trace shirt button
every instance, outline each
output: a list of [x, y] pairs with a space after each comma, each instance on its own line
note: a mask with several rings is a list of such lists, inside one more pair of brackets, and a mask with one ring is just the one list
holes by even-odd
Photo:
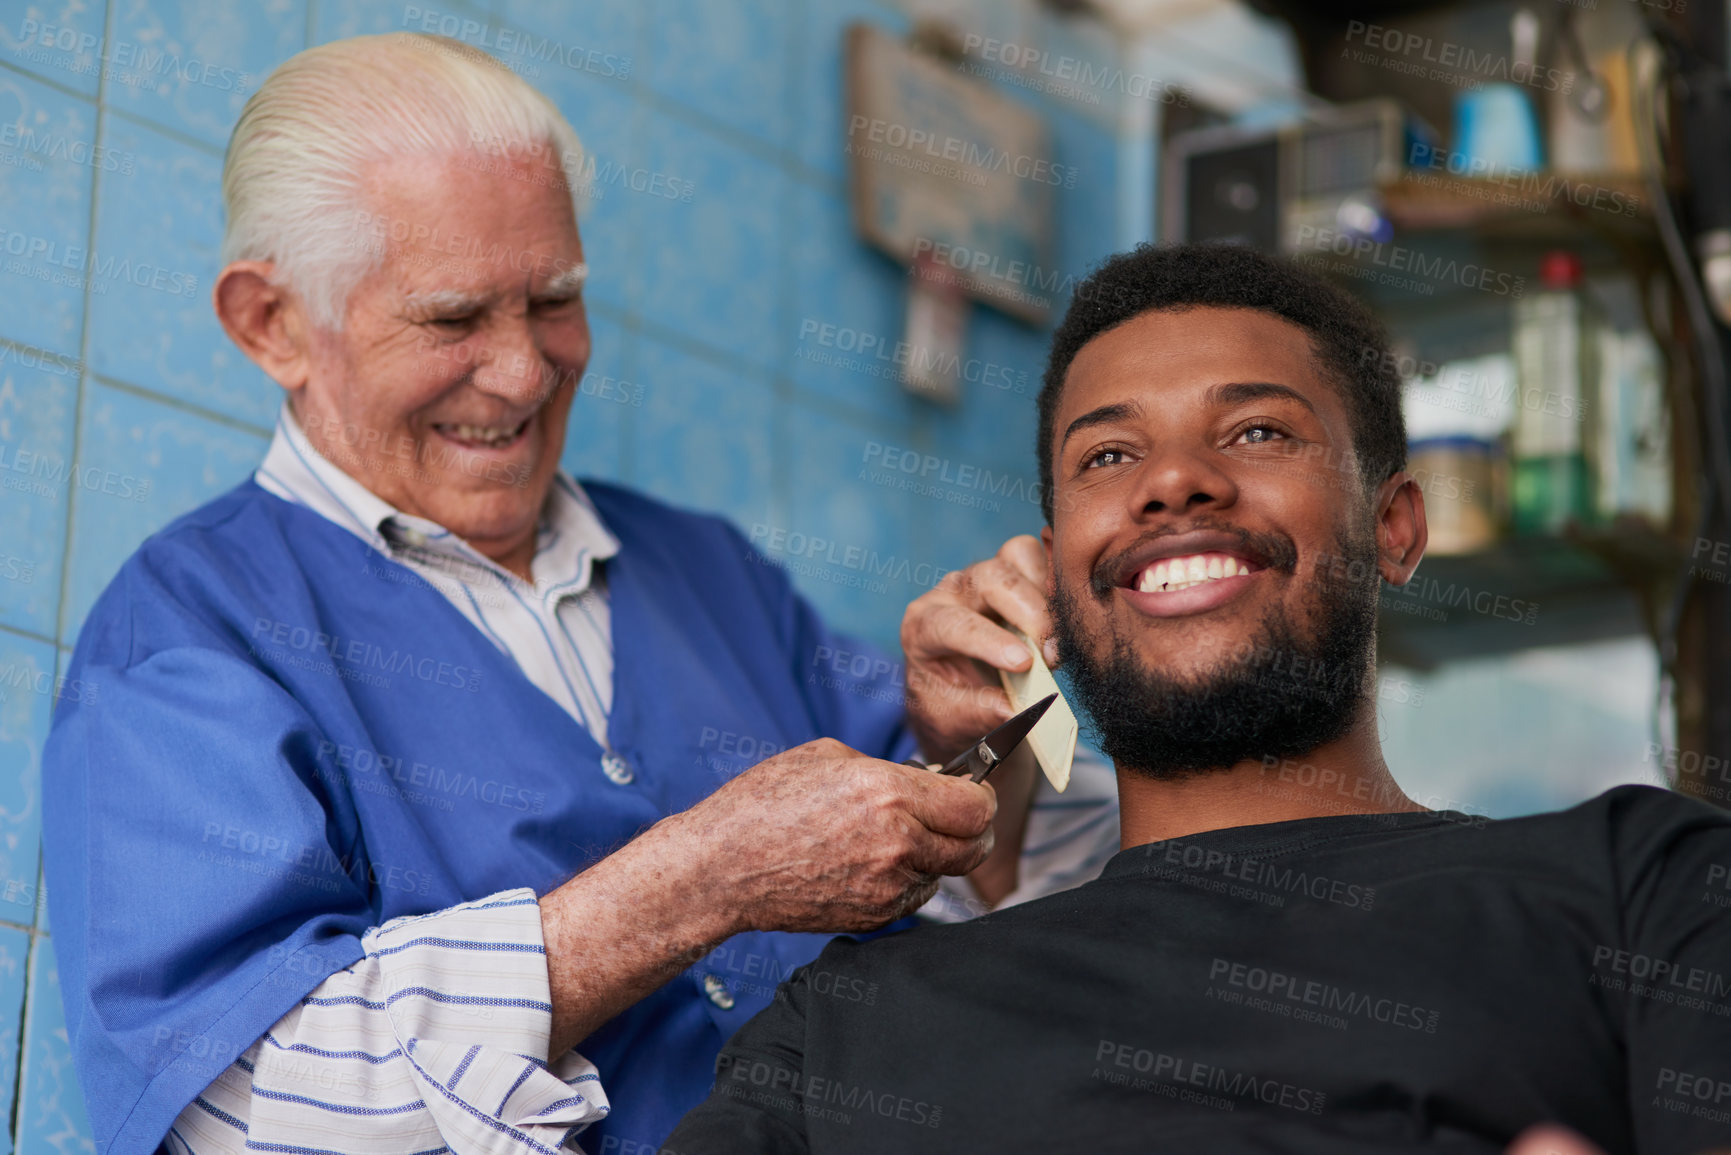
[[710, 973], [704, 977], [703, 984], [705, 992], [710, 1001], [719, 1009], [724, 1011], [731, 1010], [735, 1004], [735, 1000], [723, 981], [719, 976]]
[[608, 778], [616, 784], [623, 785], [631, 783], [634, 779], [635, 775], [629, 764], [623, 758], [608, 750], [601, 759], [601, 767]]

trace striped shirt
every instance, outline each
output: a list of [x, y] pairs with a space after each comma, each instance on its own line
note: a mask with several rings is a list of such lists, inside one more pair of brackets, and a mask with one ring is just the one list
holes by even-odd
[[574, 1050], [547, 1062], [551, 1017], [550, 993], [536, 896], [522, 888], [425, 915], [393, 919], [363, 936], [364, 959], [326, 979], [247, 1050], [178, 1117], [165, 1143], [172, 1155], [274, 1151], [313, 1155], [369, 1155], [450, 1151], [550, 1155], [611, 1109], [594, 1067]]
[[[573, 1050], [548, 1064], [551, 1005], [538, 903], [526, 888], [412, 918], [395, 919], [363, 936], [364, 959], [325, 980], [244, 1053], [178, 1117], [166, 1145], [176, 1155], [260, 1151], [365, 1155], [482, 1151], [523, 1155], [556, 1151], [610, 1110], [595, 1067]], [[441, 525], [400, 512], [314, 448], [285, 405], [256, 480], [267, 491], [317, 512], [428, 582], [606, 747], [607, 716], [612, 704], [613, 646], [603, 566], [621, 548], [575, 480], [558, 473], [542, 513], [529, 583], [495, 564]], [[1020, 885], [999, 907], [1076, 886], [1094, 878], [1118, 847], [1116, 788], [1111, 766], [1079, 746], [1068, 791], [1058, 796], [1042, 778], [1030, 812], [1020, 864]], [[941, 921], [959, 921], [987, 911], [965, 879], [947, 878], [920, 914]], [[620, 784], [630, 782], [630, 768], [607, 752], [602, 768]]]
[[[267, 454], [255, 477], [261, 488], [313, 510], [367, 542], [384, 562], [398, 562], [438, 590], [505, 654], [513, 658], [528, 678], [570, 713], [605, 747], [608, 715], [612, 705], [613, 657], [609, 609], [600, 564], [618, 553], [619, 543], [603, 524], [582, 488], [562, 471], [556, 475], [538, 525], [531, 583], [493, 562], [449, 530], [426, 519], [400, 512], [315, 449], [285, 404]], [[350, 464], [363, 469], [358, 453]]]

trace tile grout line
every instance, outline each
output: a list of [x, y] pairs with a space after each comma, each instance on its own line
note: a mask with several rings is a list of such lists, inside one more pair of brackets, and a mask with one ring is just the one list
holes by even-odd
[[[778, 235], [776, 270], [776, 326], [782, 333], [792, 333], [797, 290], [793, 257], [796, 192], [792, 167], [784, 163], [778, 166], [788, 179], [781, 182], [778, 192], [785, 199], [777, 215]], [[770, 435], [772, 446], [786, 444], [792, 399], [792, 352], [776, 357], [771, 369], [770, 390], [772, 405]], [[786, 108], [790, 89], [799, 88], [806, 62], [798, 48], [803, 44], [810, 14], [806, 5], [796, 5], [794, 17], [783, 46], [781, 105]], [[793, 483], [786, 455], [770, 452], [770, 507], [767, 512], [772, 524], [788, 525], [791, 519]], [[790, 146], [795, 130], [791, 117], [783, 126], [785, 150], [797, 158], [797, 149]]]
[[[44, 85], [56, 91], [85, 103], [96, 104], [97, 97], [74, 89], [50, 77], [0, 58], [0, 71], [10, 72]], [[99, 74], [99, 92], [101, 83]]]
[[0, 622], [0, 634], [14, 634], [25, 639], [46, 644], [58, 650], [58, 644], [52, 636], [40, 634], [15, 626]]
[[198, 403], [102, 373], [86, 370], [86, 377], [104, 387], [164, 405], [235, 430], [268, 439], [273, 434], [273, 426], [257, 424], [206, 407]]
[[[14, 1089], [8, 1117], [8, 1130], [15, 1150], [20, 1149], [20, 1120], [26, 1072], [26, 1054], [35, 1012], [33, 995], [38, 948], [36, 935], [31, 935], [24, 966], [22, 1008], [20, 1016], [19, 1046], [14, 1065]], [[75, 469], [82, 446], [82, 417], [91, 374], [88, 367], [91, 335], [90, 311], [93, 296], [90, 276], [84, 278], [79, 346], [80, 376], [74, 395], [71, 456]], [[56, 675], [60, 668], [60, 643], [66, 630], [65, 618], [70, 582], [75, 513], [78, 504], [77, 485], [69, 485], [67, 492], [58, 604], [56, 608], [54, 650]], [[104, 140], [106, 123], [103, 113], [108, 92], [107, 70], [99, 67], [94, 102], [93, 148], [100, 149]], [[87, 251], [94, 249], [97, 235], [99, 198], [102, 190], [101, 169], [92, 165], [87, 222]], [[103, 5], [103, 44], [107, 45], [112, 35], [113, 14], [111, 1]], [[36, 878], [43, 876], [41, 838], [39, 834]], [[40, 753], [36, 772], [41, 776]]]
[[[632, 8], [632, 49], [635, 57], [630, 75], [626, 80], [633, 137], [639, 150], [647, 151], [647, 111], [644, 99], [647, 87], [642, 70], [636, 63], [645, 60], [649, 37], [647, 4]], [[625, 337], [626, 348], [622, 352], [634, 375], [641, 362], [640, 338], [645, 335], [645, 323], [633, 282], [624, 283], [623, 304], [618, 320]], [[637, 458], [635, 450], [640, 433], [638, 416], [628, 408], [621, 416], [616, 461], [617, 476], [622, 483], [634, 483]], [[633, 277], [640, 270], [641, 231], [635, 226], [643, 206], [634, 199], [626, 223], [628, 241], [625, 264]], [[650, 158], [643, 154], [641, 159], [646, 165]]]
[[[200, 139], [172, 126], [160, 123], [145, 116], [123, 108], [114, 107], [103, 104], [100, 108], [112, 117], [166, 137], [182, 145], [219, 159], [225, 155], [225, 148]], [[103, 83], [104, 91], [107, 85], [105, 79]]]
[[[70, 354], [44, 346], [35, 345], [27, 342], [0, 336], [0, 350], [35, 356], [40, 359], [46, 357], [67, 358], [77, 365], [77, 376], [82, 376], [85, 367], [82, 360]], [[48, 372], [54, 371], [44, 369], [40, 366], [25, 366], [20, 362], [22, 368], [36, 368]]]

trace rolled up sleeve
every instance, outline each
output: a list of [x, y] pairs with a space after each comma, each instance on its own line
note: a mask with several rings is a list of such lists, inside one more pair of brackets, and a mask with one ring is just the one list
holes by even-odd
[[327, 978], [277, 1023], [180, 1114], [169, 1137], [170, 1151], [197, 1153], [255, 1151], [340, 1152], [380, 1155], [443, 1150], [506, 1155], [559, 1151], [611, 1109], [595, 1067], [574, 1050], [546, 1062], [552, 1011], [538, 904], [532, 891], [522, 888], [425, 915], [395, 919], [363, 935], [364, 958]]

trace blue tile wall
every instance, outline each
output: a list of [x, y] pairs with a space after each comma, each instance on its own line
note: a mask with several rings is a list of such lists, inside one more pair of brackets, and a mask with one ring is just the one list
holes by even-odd
[[782, 225], [791, 178], [781, 166], [763, 163], [744, 143], [706, 131], [668, 112], [652, 110], [645, 126], [646, 156], [650, 179], [665, 173], [663, 193], [634, 194], [633, 211], [639, 246], [633, 265], [637, 288], [635, 303], [648, 320], [673, 328], [686, 337], [747, 360], [760, 369], [773, 369], [777, 354], [776, 323], [780, 245], [787, 237]]
[[251, 92], [277, 63], [306, 46], [306, 3], [280, 0], [267, 4], [237, 5], [218, 0], [113, 0], [109, 17], [105, 101], [108, 108], [123, 110], [220, 149]]
[[[908, 13], [878, 0], [273, 0], [0, 0], [0, 528], [0, 1109], [0, 1151], [90, 1150], [82, 1098], [73, 1073], [39, 866], [39, 761], [58, 679], [90, 606], [143, 537], [247, 477], [262, 455], [281, 395], [225, 338], [209, 307], [222, 230], [219, 180], [224, 144], [244, 101], [276, 64], [306, 46], [348, 36], [422, 27], [496, 47], [503, 32], [532, 34], [500, 57], [561, 107], [583, 140], [593, 358], [569, 417], [564, 466], [727, 516], [793, 571], [793, 579], [837, 625], [893, 645], [903, 606], [943, 574], [1040, 525], [1031, 438], [1045, 334], [976, 305], [971, 316], [962, 406], [942, 411], [904, 394], [889, 356], [903, 332], [904, 271], [854, 237], [845, 176], [840, 33], [854, 19], [905, 33]], [[1114, 247], [1118, 178], [1112, 120], [1009, 85], [1005, 91], [1051, 118], [1056, 162], [1076, 166], [1079, 183], [1056, 198], [1059, 270], [1077, 273]], [[977, 6], [986, 35], [1025, 35], [1026, 19], [997, 4]]]
[[719, 4], [704, 0], [653, 0], [648, 6], [656, 45], [646, 75], [653, 91], [686, 109], [775, 148], [784, 143], [789, 108], [787, 63], [795, 22], [796, 0], [735, 0]]
[[0, 921], [28, 925], [33, 915], [40, 831], [39, 782], [40, 754], [48, 729], [56, 684], [57, 666], [54, 646], [14, 634], [0, 635]]
[[635, 339], [611, 311], [594, 306], [589, 313], [592, 347], [590, 367], [581, 381], [568, 418], [562, 465], [572, 476], [622, 481], [635, 413], [647, 405], [647, 389], [636, 370]]
[[84, 395], [64, 608], [63, 637], [74, 638], [75, 629], [136, 543], [177, 516], [210, 500], [245, 480], [262, 456], [267, 440], [259, 431], [239, 428], [189, 410], [163, 405], [153, 399], [100, 383], [88, 382]]
[[[24, 930], [8, 926], [0, 928], [0, 1050], [7, 1055], [19, 1053], [23, 1031], [22, 1023], [25, 1001], [27, 970], [31, 936]], [[0, 1072], [0, 1102], [11, 1104], [16, 1096], [18, 1071], [12, 1064], [7, 1064]], [[13, 1149], [8, 1135], [0, 1135], [0, 1151], [9, 1152]]]
[[9, 3], [4, 7], [5, 17], [0, 24], [0, 53], [16, 68], [52, 78], [56, 83], [94, 97], [99, 83], [99, 52], [105, 32], [106, 6], [78, 0], [58, 0], [46, 3]]
[[635, 415], [634, 449], [625, 479], [667, 501], [724, 514], [743, 526], [766, 519], [771, 512], [772, 415], [776, 405], [771, 384], [744, 366], [725, 367], [694, 353], [646, 336], [640, 345], [637, 368], [644, 390], [644, 407]]
[[889, 11], [869, 0], [813, 0], [801, 6], [791, 83], [789, 132], [791, 148], [804, 166], [838, 180], [845, 174], [845, 155], [836, 145], [837, 134], [846, 132], [842, 86], [836, 82], [842, 68], [843, 30], [854, 21], [867, 21], [898, 35], [907, 32], [908, 20], [902, 13]]
[[6, 218], [0, 225], [0, 299], [7, 301], [0, 313], [0, 335], [60, 352], [76, 352], [83, 301], [83, 271], [87, 248], [97, 111], [91, 103], [19, 73], [0, 74], [0, 127], [5, 140], [16, 142], [5, 151], [0, 170], [0, 202], [6, 206]]
[[[47, 934], [38, 934], [31, 949], [25, 1011], [17, 1123], [17, 1149], [21, 1152], [95, 1152], [95, 1144], [90, 1138], [82, 1091], [76, 1078], [51, 939]], [[6, 942], [8, 955], [16, 947]]]
[[72, 457], [74, 408], [78, 386], [78, 370], [73, 360], [62, 355], [11, 347], [0, 349], [0, 544], [0, 624], [52, 638], [59, 604], [61, 563], [65, 540], [68, 491], [60, 482]]
[[131, 177], [100, 176], [95, 245], [98, 264], [91, 277], [89, 362], [93, 370], [255, 425], [268, 425], [280, 403], [280, 392], [223, 334], [209, 302], [221, 241], [220, 156], [109, 112], [104, 125], [105, 142], [137, 159], [137, 170]]

